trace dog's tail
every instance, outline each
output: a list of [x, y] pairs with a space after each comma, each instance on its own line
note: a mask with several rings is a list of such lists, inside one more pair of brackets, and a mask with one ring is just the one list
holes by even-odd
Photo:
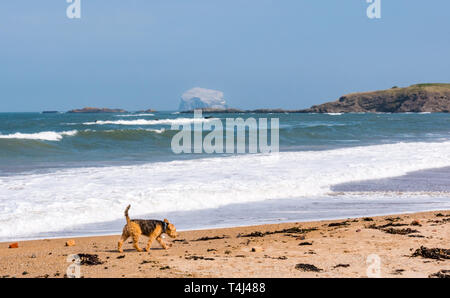
[[131, 222], [131, 221], [129, 217], [128, 212], [131, 206], [132, 205], [128, 205], [126, 209], [125, 210], [124, 214], [126, 218], [126, 219], [128, 226]]

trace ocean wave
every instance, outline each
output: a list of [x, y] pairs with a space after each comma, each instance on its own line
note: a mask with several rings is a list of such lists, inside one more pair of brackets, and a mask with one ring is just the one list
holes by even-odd
[[411, 171], [450, 166], [450, 142], [429, 142], [401, 143], [355, 147], [321, 151], [286, 152], [268, 155], [244, 155], [151, 163], [142, 165], [118, 166], [95, 168], [73, 168], [46, 173], [0, 177], [0, 238], [27, 236], [42, 232], [59, 231], [70, 228], [75, 224], [87, 224], [119, 219], [123, 217], [123, 210], [126, 205], [132, 204], [135, 216], [156, 212], [186, 211], [221, 207], [229, 204], [244, 203], [267, 200], [286, 199], [308, 200], [329, 195], [333, 185], [361, 180], [378, 179], [404, 175]]
[[166, 130], [167, 129], [162, 128], [160, 129], [146, 129], [146, 131], [154, 132], [160, 134], [164, 133]]
[[138, 117], [143, 116], [141, 117], [146, 116], [153, 116], [156, 114], [146, 113], [142, 113], [140, 114], [129, 114], [115, 115], [115, 117]]
[[65, 136], [73, 136], [77, 134], [78, 132], [77, 130], [74, 130], [70, 131], [65, 131], [61, 132], [47, 131], [35, 133], [17, 133], [5, 135], [0, 135], [0, 139], [13, 139], [34, 140], [55, 141], [59, 141]]
[[107, 120], [103, 121], [101, 120], [93, 122], [84, 122], [83, 125], [169, 125], [176, 124], [181, 125], [185, 124], [196, 123], [208, 122], [214, 119], [198, 118], [176, 118], [174, 119], [161, 119], [149, 120], [145, 119], [127, 120], [113, 120], [115, 121]]

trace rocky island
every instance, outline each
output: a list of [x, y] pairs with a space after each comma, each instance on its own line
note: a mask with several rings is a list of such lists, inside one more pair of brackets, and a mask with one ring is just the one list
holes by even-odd
[[187, 91], [182, 95], [179, 107], [179, 111], [188, 111], [196, 109], [227, 109], [226, 101], [225, 101], [223, 92], [215, 90], [197, 87], [191, 89]]
[[68, 111], [67, 113], [127, 113], [127, 111], [122, 109], [118, 109], [100, 108], [90, 107], [86, 107], [82, 109], [76, 109]]
[[313, 106], [311, 108], [299, 111], [305, 113], [338, 113], [361, 112], [377, 112], [394, 113], [417, 112], [441, 112], [448, 113], [450, 110], [450, 84], [439, 84], [418, 84], [403, 88], [394, 87], [387, 90], [359, 93], [355, 93], [342, 96], [336, 101]]
[[153, 113], [157, 111], [153, 109], [148, 109], [146, 110], [140, 110], [136, 112], [138, 113]]

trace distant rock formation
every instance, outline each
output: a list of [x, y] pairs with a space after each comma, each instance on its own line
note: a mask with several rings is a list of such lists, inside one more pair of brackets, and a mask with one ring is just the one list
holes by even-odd
[[82, 109], [76, 109], [68, 111], [67, 113], [127, 113], [127, 111], [122, 109], [117, 109], [99, 108], [90, 107], [86, 107]]
[[136, 113], [153, 113], [157, 111], [153, 109], [148, 109], [146, 110], [141, 110]]
[[417, 84], [409, 87], [403, 88], [394, 87], [391, 89], [379, 91], [349, 94], [341, 97], [336, 101], [313, 106], [308, 109], [297, 111], [304, 113], [337, 113], [360, 112], [383, 112], [392, 113], [415, 112], [441, 112], [448, 113], [450, 110], [450, 84]]
[[[195, 109], [197, 110], [201, 110], [203, 114], [212, 113], [249, 113], [258, 114], [279, 113], [298, 113], [298, 111], [296, 110], [271, 109], [265, 109], [247, 110], [243, 110], [232, 108], [228, 108], [224, 109], [220, 108], [203, 108], [199, 109]], [[189, 110], [187, 111], [183, 111], [180, 113], [192, 113], [195, 111], [193, 110]]]
[[[245, 113], [250, 111], [241, 110], [232, 108], [225, 108], [227, 109], [219, 108], [196, 108], [196, 110], [201, 110], [203, 114], [204, 113]], [[192, 109], [190, 110], [181, 111], [181, 113], [192, 113], [195, 111]]]
[[223, 92], [215, 90], [200, 88], [196, 87], [191, 89], [187, 91], [182, 95], [181, 100], [179, 107], [179, 110], [183, 111], [206, 108], [223, 109], [227, 109], [226, 103]]

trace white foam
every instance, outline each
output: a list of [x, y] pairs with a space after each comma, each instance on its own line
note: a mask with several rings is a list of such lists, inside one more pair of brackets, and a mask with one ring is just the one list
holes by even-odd
[[47, 131], [35, 133], [28, 134], [26, 133], [17, 133], [5, 135], [0, 135], [0, 139], [17, 139], [36, 140], [55, 141], [59, 141], [65, 136], [73, 136], [77, 134], [78, 132], [77, 130], [74, 130], [70, 131], [65, 131], [61, 132]]
[[163, 128], [160, 129], [146, 129], [146, 131], [154, 132], [160, 134], [165, 132], [167, 130]]
[[327, 113], [325, 114], [336, 116], [341, 115], [344, 113]]
[[76, 225], [108, 221], [122, 218], [124, 207], [131, 203], [134, 216], [156, 212], [184, 211], [217, 208], [228, 204], [292, 198], [304, 200], [326, 196], [331, 192], [331, 185], [360, 180], [384, 178], [403, 175], [410, 171], [450, 166], [450, 141], [438, 143], [403, 143], [347, 148], [324, 151], [285, 152], [274, 155], [246, 155], [165, 162], [128, 166], [118, 166], [102, 168], [80, 168], [60, 170], [51, 173], [0, 177], [0, 238], [34, 235], [39, 232], [60, 231]]
[[119, 115], [115, 115], [115, 117], [133, 117], [148, 116], [154, 116], [154, 114], [148, 113], [143, 113], [139, 114], [127, 114]]
[[104, 121], [88, 122], [82, 123], [85, 125], [167, 125], [178, 124], [180, 125], [194, 123], [198, 123], [212, 121], [212, 119], [198, 118], [177, 118], [173, 119], [169, 119], [149, 120], [144, 119], [128, 120], [116, 120], [112, 121], [110, 120]]

